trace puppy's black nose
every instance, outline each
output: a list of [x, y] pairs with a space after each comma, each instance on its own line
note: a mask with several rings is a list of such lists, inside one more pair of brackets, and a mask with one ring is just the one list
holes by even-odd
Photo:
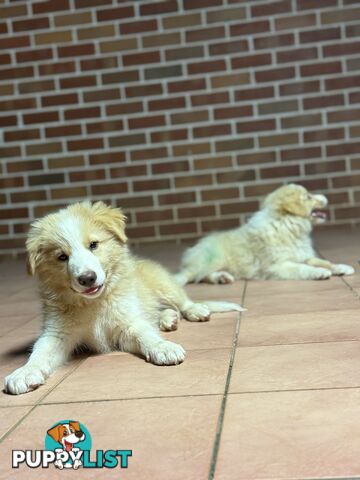
[[97, 278], [96, 273], [93, 271], [87, 271], [78, 277], [78, 281], [80, 285], [84, 286], [89, 287], [93, 286]]
[[83, 432], [79, 430], [80, 431], [75, 431], [75, 436], [79, 438], [81, 438], [83, 436]]

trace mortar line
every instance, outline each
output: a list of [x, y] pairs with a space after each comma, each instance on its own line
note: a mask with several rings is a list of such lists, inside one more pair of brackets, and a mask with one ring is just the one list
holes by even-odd
[[[229, 390], [232, 372], [233, 367], [235, 359], [241, 324], [242, 312], [239, 312], [239, 316], [237, 320], [234, 335], [229, 364], [225, 386], [224, 392], [222, 398], [218, 420], [213, 448], [212, 453], [209, 473], [208, 480], [213, 480], [214, 478], [216, 466], [221, 439], [226, 406]], [[245, 281], [241, 298], [241, 304], [244, 305], [244, 303], [247, 287], [247, 281]]]

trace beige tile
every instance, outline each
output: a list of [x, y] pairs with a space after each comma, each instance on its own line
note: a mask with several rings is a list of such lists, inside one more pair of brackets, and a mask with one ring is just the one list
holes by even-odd
[[358, 477], [360, 473], [360, 436], [356, 434], [360, 429], [360, 389], [347, 389], [345, 390], [289, 392], [255, 394], [231, 395], [228, 400], [215, 476], [215, 480], [267, 480], [339, 478]]
[[356, 308], [352, 310], [327, 311], [293, 314], [265, 315], [247, 316], [249, 315], [242, 315], [239, 339], [238, 344], [241, 346], [254, 346], [284, 344], [326, 342], [360, 340], [360, 331], [359, 312]]
[[360, 342], [335, 342], [333, 343], [322, 343], [290, 345], [281, 345], [261, 347], [237, 347], [235, 361], [231, 377], [230, 392], [275, 391], [280, 390], [360, 387]]
[[200, 396], [202, 397], [168, 398], [140, 400], [66, 404], [39, 406], [29, 415], [17, 429], [8, 436], [1, 448], [3, 462], [1, 478], [30, 479], [63, 479], [65, 471], [38, 469], [34, 470], [21, 468], [17, 471], [9, 469], [9, 461], [12, 449], [39, 449], [43, 447], [46, 431], [57, 421], [71, 419], [81, 421], [89, 431], [93, 442], [92, 451], [99, 449], [133, 449], [133, 455], [129, 460], [129, 467], [126, 471], [119, 468], [102, 470], [94, 469], [83, 469], [76, 474], [76, 478], [87, 479], [99, 478], [133, 480], [151, 479], [162, 480], [198, 480], [207, 478], [210, 466], [211, 455], [221, 401], [221, 396]]
[[336, 311], [354, 309], [359, 309], [359, 299], [346, 287], [339, 286], [339, 287], [324, 290], [320, 292], [304, 293], [300, 289], [296, 292], [266, 294], [262, 295], [257, 293], [253, 293], [250, 289], [246, 294], [245, 303], [247, 309], [246, 316], [251, 317], [255, 317], [259, 315], [274, 315], [300, 313], [311, 313], [331, 310]]
[[177, 331], [171, 332], [162, 332], [163, 337], [171, 341], [181, 344], [187, 351], [196, 349], [229, 348], [232, 346], [236, 322], [239, 315], [236, 311], [222, 314], [212, 314], [209, 322], [190, 322], [182, 320]]
[[10, 317], [27, 316], [32, 315], [30, 316], [41, 315], [40, 303], [37, 299], [32, 301], [2, 301], [1, 303], [0, 318], [4, 317], [8, 318]]
[[[19, 421], [27, 414], [31, 408], [30, 406], [21, 406], [17, 407], [4, 407], [0, 408], [0, 439]], [[1, 467], [1, 460], [0, 465]]]
[[229, 349], [215, 349], [210, 350], [203, 350], [189, 351], [183, 364], [175, 366], [157, 366], [146, 362], [141, 358], [125, 353], [94, 356], [90, 357], [66, 379], [62, 382], [61, 386], [50, 393], [44, 401], [44, 403], [81, 401], [156, 397], [186, 395], [219, 394], [223, 393], [229, 362]]
[[236, 299], [241, 304], [241, 300], [245, 283], [244, 281], [237, 281], [232, 284], [222, 285], [215, 285], [203, 283], [199, 284], [191, 284], [186, 286], [186, 290], [191, 299], [198, 301], [205, 300], [221, 300]]
[[29, 322], [34, 319], [34, 315], [30, 313], [25, 313], [18, 316], [10, 316], [12, 317], [6, 316], [0, 317], [0, 337], [1, 337], [17, 329], [25, 328], [23, 327]]

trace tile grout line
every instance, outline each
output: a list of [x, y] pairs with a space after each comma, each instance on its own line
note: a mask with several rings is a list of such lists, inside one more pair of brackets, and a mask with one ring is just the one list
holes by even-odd
[[[241, 322], [242, 312], [239, 312], [239, 316], [237, 320], [234, 335], [230, 358], [228, 371], [225, 386], [224, 392], [222, 398], [218, 420], [214, 443], [212, 452], [209, 475], [207, 480], [213, 480], [214, 478], [221, 438], [226, 406], [233, 367], [237, 348]], [[247, 287], [248, 282], [245, 281], [241, 299], [241, 304], [244, 305], [244, 303]]]
[[[56, 387], [57, 387], [70, 375], [81, 366], [86, 359], [86, 357], [77, 363], [71, 370], [63, 375], [56, 384], [40, 397], [30, 410], [25, 414], [3, 434], [0, 438], [0, 444], [27, 418], [41, 403]], [[16, 406], [21, 406], [20, 404]]]

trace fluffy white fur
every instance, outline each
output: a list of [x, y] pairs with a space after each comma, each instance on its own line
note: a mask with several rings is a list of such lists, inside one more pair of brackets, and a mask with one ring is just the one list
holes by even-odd
[[191, 282], [230, 283], [237, 279], [325, 279], [333, 275], [351, 275], [355, 270], [349, 265], [337, 264], [318, 258], [314, 250], [310, 236], [313, 224], [323, 222], [326, 217], [322, 210], [327, 204], [326, 196], [310, 194], [302, 185], [289, 184], [276, 190], [266, 197], [261, 210], [254, 214], [244, 226], [225, 232], [212, 234], [202, 239], [194, 246], [186, 251], [183, 257], [181, 270], [176, 277], [179, 284]]
[[194, 303], [166, 270], [152, 261], [138, 259], [131, 255], [126, 244], [125, 219], [120, 209], [111, 208], [100, 202], [93, 204], [83, 201], [35, 222], [30, 229], [27, 244], [30, 271], [38, 275], [43, 312], [43, 332], [36, 342], [26, 365], [16, 370], [5, 379], [5, 390], [12, 394], [21, 394], [32, 390], [45, 382], [46, 378], [58, 367], [66, 362], [75, 348], [84, 344], [95, 352], [105, 353], [117, 349], [143, 355], [148, 361], [158, 365], [172, 365], [181, 363], [185, 357], [185, 352], [181, 345], [162, 339], [159, 330], [175, 330], [181, 317], [191, 321], [207, 321], [212, 312], [242, 310], [239, 305], [227, 302]]

